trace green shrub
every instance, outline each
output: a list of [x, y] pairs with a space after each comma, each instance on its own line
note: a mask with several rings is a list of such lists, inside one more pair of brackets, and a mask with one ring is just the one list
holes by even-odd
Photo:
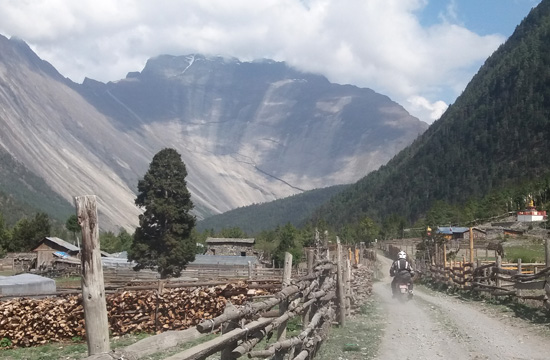
[[12, 345], [12, 343], [10, 339], [8, 338], [3, 338], [1, 339], [0, 340], [0, 348], [7, 347], [13, 346]]

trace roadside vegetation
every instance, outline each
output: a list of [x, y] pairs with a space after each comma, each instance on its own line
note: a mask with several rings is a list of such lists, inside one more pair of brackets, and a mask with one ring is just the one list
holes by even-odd
[[383, 310], [380, 302], [374, 294], [361, 308], [360, 314], [346, 319], [346, 326], [337, 328], [333, 327], [331, 330], [328, 338], [322, 345], [315, 359], [324, 360], [346, 359], [349, 360], [362, 360], [375, 359], [379, 349], [383, 335], [385, 318]]
[[505, 251], [505, 261], [514, 263], [521, 259], [523, 263], [545, 263], [545, 246], [542, 238], [537, 239], [521, 239], [510, 242], [504, 242], [503, 247]]
[[[54, 343], [46, 344], [41, 346], [24, 348], [19, 348], [3, 350], [0, 357], [3, 359], [12, 360], [39, 360], [80, 359], [88, 356], [88, 350], [86, 341], [78, 337], [69, 342], [63, 343]], [[111, 349], [127, 346], [136, 342], [148, 336], [148, 334], [133, 334], [111, 339]]]

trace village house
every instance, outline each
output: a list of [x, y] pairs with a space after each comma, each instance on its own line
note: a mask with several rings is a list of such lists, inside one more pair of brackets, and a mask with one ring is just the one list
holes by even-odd
[[[443, 234], [447, 240], [469, 240], [470, 236], [469, 227], [438, 227], [437, 232]], [[478, 228], [472, 228], [474, 240], [485, 239], [487, 236], [487, 232]]]
[[206, 239], [206, 250], [205, 255], [214, 255], [237, 256], [252, 256], [256, 255], [253, 248], [255, 242], [255, 238], [214, 238], [210, 237]]
[[47, 267], [51, 266], [56, 258], [77, 257], [81, 250], [76, 246], [66, 241], [56, 237], [45, 237], [30, 251], [37, 253], [37, 257], [36, 268]]

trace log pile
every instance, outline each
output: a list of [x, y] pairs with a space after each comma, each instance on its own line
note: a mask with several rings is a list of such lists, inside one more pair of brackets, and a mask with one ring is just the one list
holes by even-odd
[[[236, 305], [246, 303], [248, 288], [245, 282], [220, 286], [164, 289], [159, 296], [159, 291], [124, 291], [106, 296], [110, 330], [112, 335], [121, 335], [136, 332], [154, 333], [169, 330], [180, 330], [196, 325], [202, 320], [216, 317], [222, 314], [228, 301]], [[67, 295], [62, 297], [39, 299], [19, 298], [0, 303], [0, 337], [9, 339], [13, 347], [24, 347], [42, 344], [53, 341], [63, 341], [78, 337], [85, 338], [84, 317], [81, 295]]]
[[351, 291], [352, 295], [351, 308], [351, 313], [354, 314], [359, 313], [361, 305], [365, 303], [372, 294], [373, 276], [373, 271], [370, 267], [362, 265], [352, 269]]

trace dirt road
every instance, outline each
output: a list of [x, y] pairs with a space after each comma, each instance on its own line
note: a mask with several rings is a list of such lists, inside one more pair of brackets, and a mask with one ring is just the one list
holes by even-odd
[[391, 297], [389, 270], [392, 261], [379, 255], [382, 273], [386, 276], [381, 281], [374, 284], [374, 292], [382, 303], [386, 316], [386, 323], [381, 345], [376, 359], [390, 359], [433, 360], [440, 359], [513, 360], [517, 359], [534, 360], [550, 359], [550, 339], [534, 326], [496, 311], [484, 311], [482, 305], [465, 302], [455, 297], [416, 288], [414, 300], [404, 304]]

